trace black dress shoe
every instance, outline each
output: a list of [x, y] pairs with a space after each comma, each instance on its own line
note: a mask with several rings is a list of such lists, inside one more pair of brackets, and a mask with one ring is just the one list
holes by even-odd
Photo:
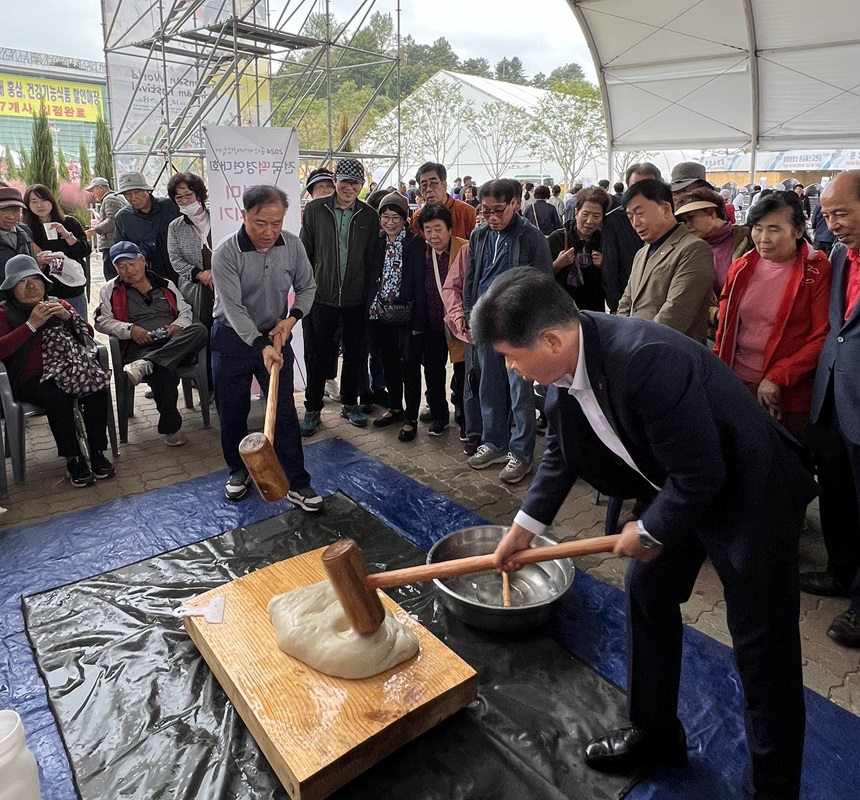
[[387, 412], [381, 416], [373, 420], [373, 426], [381, 428], [386, 427], [403, 420], [404, 416], [404, 412], [401, 410]]
[[848, 586], [842, 582], [830, 572], [822, 571], [820, 572], [809, 572], [801, 573], [799, 577], [799, 584], [801, 591], [818, 596], [828, 596], [849, 597]]
[[626, 772], [640, 768], [648, 768], [656, 765], [683, 766], [688, 763], [686, 734], [679, 722], [676, 732], [670, 734], [647, 732], [632, 726], [610, 732], [589, 742], [585, 749], [585, 759], [588, 766], [601, 771], [610, 772], [616, 771]]
[[837, 643], [845, 647], [854, 648], [860, 648], [860, 616], [850, 609], [835, 618], [827, 632], [828, 636]]
[[[417, 421], [405, 420], [403, 426], [399, 432], [398, 436], [398, 440], [402, 442], [408, 442], [414, 440], [417, 434]], [[411, 425], [411, 429], [406, 427]]]

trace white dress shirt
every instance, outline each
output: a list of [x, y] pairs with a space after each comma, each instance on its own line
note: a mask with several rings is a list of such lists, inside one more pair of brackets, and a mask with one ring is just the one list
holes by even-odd
[[[578, 401], [586, 418], [597, 436], [606, 447], [618, 456], [659, 492], [660, 487], [652, 483], [637, 466], [622, 442], [609, 423], [598, 402], [590, 381], [585, 363], [584, 340], [584, 332], [580, 326], [579, 339], [579, 355], [574, 375], [567, 374], [554, 383], [556, 387], [567, 389], [569, 394]], [[543, 534], [548, 526], [535, 519], [520, 509], [513, 521], [535, 535]]]

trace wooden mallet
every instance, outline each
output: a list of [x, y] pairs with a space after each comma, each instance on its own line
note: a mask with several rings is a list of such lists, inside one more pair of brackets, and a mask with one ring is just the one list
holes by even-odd
[[[285, 498], [289, 492], [290, 484], [273, 446], [277, 408], [280, 366], [276, 364], [268, 371], [270, 376], [263, 432], [250, 433], [243, 438], [239, 446], [240, 455], [261, 496], [268, 502], [276, 502]], [[282, 354], [283, 338], [282, 334], [276, 334], [273, 340], [273, 346], [278, 354]]]
[[[370, 634], [377, 630], [382, 623], [386, 612], [377, 594], [378, 589], [437, 579], [442, 579], [494, 569], [493, 554], [468, 557], [368, 575], [360, 549], [353, 539], [343, 539], [327, 548], [322, 557], [323, 566], [353, 629], [360, 634]], [[526, 549], [515, 554], [514, 559], [522, 565], [608, 552], [612, 552], [620, 535], [610, 535]]]

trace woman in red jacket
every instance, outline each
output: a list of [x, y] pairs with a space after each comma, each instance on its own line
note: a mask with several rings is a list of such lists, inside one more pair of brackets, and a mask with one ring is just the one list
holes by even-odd
[[755, 249], [735, 260], [729, 270], [721, 295], [715, 352], [744, 382], [763, 408], [779, 419], [790, 432], [802, 439], [807, 431], [813, 379], [817, 361], [829, 328], [828, 314], [831, 279], [830, 263], [824, 254], [811, 248], [805, 237], [805, 218], [799, 201], [791, 192], [775, 192], [761, 200], [752, 208], [747, 219]]

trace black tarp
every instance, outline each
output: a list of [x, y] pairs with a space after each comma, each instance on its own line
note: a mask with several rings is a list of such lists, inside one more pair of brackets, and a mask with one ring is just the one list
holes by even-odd
[[[292, 511], [98, 576], [24, 599], [28, 630], [83, 800], [112, 800], [125, 797], [180, 800], [238, 800], [286, 798], [285, 792], [172, 610], [187, 598], [257, 569], [348, 536], [357, 539], [372, 570], [397, 568], [424, 562], [425, 554], [341, 494], [326, 498], [324, 513], [313, 515]], [[605, 776], [589, 770], [582, 761], [582, 745], [589, 737], [623, 723], [624, 697], [619, 690], [540, 631], [515, 637], [490, 634], [470, 628], [447, 614], [435, 600], [431, 583], [392, 589], [391, 596], [479, 672], [479, 701], [405, 746], [332, 796], [339, 799], [384, 798], [388, 800], [515, 800], [606, 800], [623, 796], [632, 776]]]

